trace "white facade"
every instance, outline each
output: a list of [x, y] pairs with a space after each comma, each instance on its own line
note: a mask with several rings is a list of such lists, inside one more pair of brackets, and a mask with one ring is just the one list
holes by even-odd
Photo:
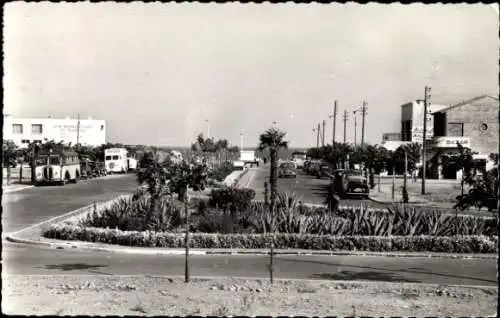
[[[424, 107], [424, 101], [420, 100], [416, 100], [402, 106], [402, 122], [407, 121], [411, 121], [410, 136], [410, 141], [420, 143], [422, 143], [423, 137]], [[444, 108], [449, 107], [449, 105], [433, 104], [428, 105], [427, 113], [426, 140], [432, 139], [434, 135], [434, 118], [432, 114], [439, 111]]]
[[24, 148], [31, 142], [36, 141], [42, 142], [53, 140], [56, 142], [71, 143], [73, 145], [78, 142], [83, 145], [98, 146], [106, 143], [106, 124], [105, 120], [96, 120], [89, 117], [88, 119], [77, 119], [68, 117], [64, 119], [48, 118], [16, 118], [9, 115], [4, 115], [3, 140], [13, 140], [19, 147]]

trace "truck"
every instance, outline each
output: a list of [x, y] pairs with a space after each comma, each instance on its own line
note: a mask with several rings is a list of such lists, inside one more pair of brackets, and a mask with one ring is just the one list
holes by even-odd
[[251, 167], [254, 165], [258, 166], [258, 161], [256, 157], [255, 156], [255, 152], [253, 151], [248, 151], [242, 150], [240, 153], [240, 157], [238, 161], [239, 162], [238, 165], [242, 165], [240, 164], [243, 163], [243, 165], [250, 165]]

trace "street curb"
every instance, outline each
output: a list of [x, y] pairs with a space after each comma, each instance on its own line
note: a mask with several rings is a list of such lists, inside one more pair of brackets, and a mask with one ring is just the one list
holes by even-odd
[[[404, 204], [400, 201], [384, 201], [373, 198], [372, 196], [368, 196], [368, 199], [376, 203], [383, 204]], [[427, 204], [428, 202], [410, 201], [406, 204]]]
[[[136, 247], [125, 247], [120, 245], [116, 245], [79, 241], [71, 241], [51, 242], [41, 236], [39, 241], [18, 237], [22, 233], [52, 223], [56, 223], [83, 215], [93, 208], [94, 203], [83, 207], [17, 231], [12, 233], [5, 233], [4, 238], [8, 241], [16, 243], [44, 246], [56, 249], [74, 249], [92, 251], [122, 253], [142, 255], [185, 255], [185, 249], [168, 249]], [[440, 253], [416, 253], [394, 252], [345, 251], [311, 250], [286, 250], [282, 249], [274, 252], [277, 255], [299, 255], [350, 256], [408, 257], [466, 259], [497, 259], [499, 254], [462, 254]], [[250, 249], [246, 250], [242, 249], [233, 250], [222, 249], [214, 250], [190, 248], [190, 255], [270, 255], [268, 249]], [[102, 206], [110, 204], [123, 197], [130, 196], [130, 195], [121, 195], [111, 200], [94, 204]]]
[[[185, 255], [185, 249], [161, 249], [138, 247], [124, 247], [120, 245], [115, 245], [78, 241], [67, 241], [57, 242], [37, 241], [10, 236], [5, 237], [9, 242], [44, 246], [56, 249], [76, 249], [84, 251], [92, 251], [144, 255]], [[418, 253], [390, 252], [347, 251], [331, 251], [319, 250], [301, 251], [275, 250], [274, 255], [305, 256], [357, 256], [380, 257], [428, 258], [461, 259], [498, 259], [498, 254], [458, 254], [436, 253]], [[260, 255], [270, 255], [269, 251], [264, 249], [258, 250], [214, 250], [194, 249], [190, 247], [189, 255], [247, 255], [251, 256]]]
[[248, 173], [249, 169], [248, 167], [247, 169], [246, 169], [239, 175], [237, 179], [236, 178], [232, 186], [237, 187], [241, 186], [239, 184], [241, 180], [243, 177], [244, 176]]
[[2, 193], [5, 194], [21, 191], [29, 188], [33, 188], [34, 186], [32, 185], [28, 185], [30, 186], [25, 186], [20, 188], [14, 189], [12, 189], [8, 190], [10, 189], [4, 190], [2, 187]]

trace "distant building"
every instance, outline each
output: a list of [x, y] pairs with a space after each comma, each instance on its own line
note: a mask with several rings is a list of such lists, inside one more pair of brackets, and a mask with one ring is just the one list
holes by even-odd
[[42, 143], [52, 140], [59, 142], [75, 144], [79, 143], [83, 145], [98, 146], [106, 143], [106, 124], [105, 120], [96, 120], [89, 117], [86, 119], [77, 119], [66, 117], [65, 119], [47, 118], [16, 118], [9, 115], [4, 115], [3, 140], [11, 140], [21, 148], [25, 148], [29, 143], [34, 142]]
[[384, 141], [401, 141], [401, 134], [399, 133], [384, 133], [382, 139]]
[[[493, 167], [493, 163], [489, 158], [489, 154], [499, 152], [498, 146], [499, 138], [499, 98], [487, 95], [483, 95], [451, 105], [431, 104], [428, 108], [426, 134], [427, 164], [430, 170], [429, 177], [442, 178], [459, 178], [460, 174], [453, 165], [443, 167], [443, 158], [458, 151], [457, 143], [478, 153], [473, 158], [482, 162], [487, 170]], [[391, 151], [403, 144], [413, 142], [422, 144], [423, 136], [424, 100], [417, 100], [401, 106], [401, 126], [400, 141], [396, 140], [396, 134], [387, 133], [383, 135], [382, 145]]]

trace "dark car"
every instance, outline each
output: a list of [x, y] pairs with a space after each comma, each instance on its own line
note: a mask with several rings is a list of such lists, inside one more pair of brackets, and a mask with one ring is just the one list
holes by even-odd
[[359, 195], [365, 197], [367, 197], [369, 193], [369, 189], [368, 182], [367, 178], [363, 176], [362, 170], [352, 170], [338, 169], [333, 172], [333, 180], [334, 188], [336, 193], [343, 197], [348, 196]]
[[309, 165], [307, 170], [308, 174], [313, 175], [317, 175], [318, 172], [320, 168], [320, 162], [318, 161], [311, 161]]
[[333, 176], [334, 168], [330, 165], [326, 163], [321, 163], [316, 171], [316, 176], [318, 179], [323, 178], [332, 178]]
[[281, 178], [288, 177], [295, 178], [296, 176], [296, 167], [294, 163], [292, 162], [285, 162], [280, 165], [278, 169], [278, 177]]

